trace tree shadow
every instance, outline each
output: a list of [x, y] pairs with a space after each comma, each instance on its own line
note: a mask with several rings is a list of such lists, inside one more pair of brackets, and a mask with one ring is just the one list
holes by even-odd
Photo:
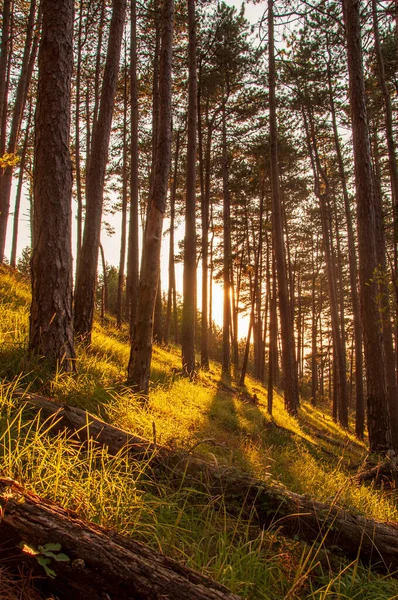
[[231, 385], [231, 380], [222, 377], [217, 383], [217, 389], [212, 398], [202, 426], [195, 433], [197, 451], [208, 456], [212, 460], [217, 463], [231, 465], [251, 474], [261, 475], [261, 466], [259, 460], [259, 453], [265, 438], [268, 424], [268, 420], [259, 406], [248, 400], [250, 395], [247, 390], [241, 388], [234, 390]]

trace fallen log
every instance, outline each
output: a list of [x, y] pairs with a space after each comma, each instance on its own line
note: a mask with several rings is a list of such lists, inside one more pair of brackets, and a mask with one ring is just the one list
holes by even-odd
[[116, 453], [124, 449], [134, 458], [151, 457], [151, 467], [178, 478], [179, 483], [183, 477], [191, 487], [205, 488], [212, 497], [221, 498], [231, 513], [244, 514], [255, 520], [261, 528], [275, 526], [286, 536], [297, 537], [310, 544], [322, 542], [327, 547], [351, 559], [360, 558], [364, 563], [369, 564], [383, 572], [398, 572], [398, 526], [354, 515], [334, 504], [326, 504], [289, 491], [282, 486], [255, 479], [232, 468], [221, 468], [208, 462], [199, 456], [191, 455], [186, 452], [157, 446], [143, 439], [116, 428], [77, 408], [57, 405], [54, 401], [38, 396], [27, 394], [21, 398], [47, 419], [54, 417], [54, 430], [66, 428], [75, 432], [80, 440], [85, 441], [89, 437], [106, 446], [111, 453]]
[[374, 481], [376, 485], [382, 485], [389, 487], [395, 487], [398, 480], [398, 476], [397, 459], [390, 459], [365, 470], [361, 471], [355, 476], [355, 480], [359, 483]]
[[[46, 593], [53, 593], [61, 600], [150, 600], [240, 600], [237, 596], [218, 583], [150, 549], [142, 544], [96, 525], [82, 521], [76, 515], [25, 491], [20, 485], [9, 479], [0, 478], [0, 560], [6, 560], [8, 565], [14, 563], [27, 566], [37, 575], [42, 575], [41, 586]], [[43, 567], [43, 559], [49, 559], [45, 564], [46, 576]]]

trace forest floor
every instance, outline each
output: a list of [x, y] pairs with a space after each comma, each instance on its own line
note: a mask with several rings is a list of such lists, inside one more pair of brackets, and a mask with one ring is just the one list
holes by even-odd
[[[332, 421], [327, 403], [316, 408], [303, 400], [297, 419], [286, 414], [281, 396], [275, 392], [273, 418], [267, 414], [267, 392], [259, 382], [247, 377], [245, 389], [238, 388], [236, 382], [222, 380], [220, 365], [212, 363], [209, 372], [199, 371], [193, 382], [182, 376], [180, 351], [174, 347], [154, 347], [149, 401], [144, 403], [125, 386], [129, 348], [127, 332], [118, 330], [110, 319], [102, 326], [96, 321], [91, 348], [77, 347], [77, 373], [72, 375], [61, 373], [51, 376], [38, 360], [26, 355], [30, 298], [29, 283], [9, 269], [1, 268], [0, 275], [0, 476], [14, 478], [27, 489], [78, 513], [81, 517], [130, 536], [219, 581], [243, 598], [254, 600], [332, 599], [383, 600], [398, 598], [398, 580], [389, 576], [381, 577], [356, 561], [348, 563], [341, 557], [324, 553], [319, 543], [310, 547], [299, 539], [289, 540], [280, 534], [277, 514], [272, 526], [262, 531], [246, 517], [230, 514], [220, 498], [217, 503], [204, 492], [200, 495], [182, 482], [179, 490], [152, 474], [150, 460], [138, 462], [120, 456], [110, 457], [105, 450], [91, 446], [84, 451], [66, 434], [54, 435], [13, 396], [14, 389], [26, 389], [87, 410], [114, 425], [170, 448], [180, 448], [202, 454], [208, 461], [221, 465], [232, 465], [254, 476], [367, 517], [389, 522], [398, 522], [397, 489], [358, 484], [354, 477], [368, 459], [366, 445]], [[7, 600], [34, 598], [33, 591], [21, 592], [15, 582], [10, 583], [5, 565], [0, 565], [0, 598]]]

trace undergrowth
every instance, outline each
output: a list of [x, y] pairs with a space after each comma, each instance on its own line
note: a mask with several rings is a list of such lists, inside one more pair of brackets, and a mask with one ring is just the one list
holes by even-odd
[[[200, 372], [194, 384], [180, 375], [181, 354], [174, 348], [154, 348], [153, 377], [149, 401], [145, 405], [124, 385], [129, 351], [127, 333], [110, 326], [103, 328], [96, 322], [91, 348], [77, 347], [77, 374], [67, 375], [60, 372], [53, 377], [38, 359], [27, 355], [29, 292], [27, 284], [18, 280], [8, 270], [0, 273], [1, 312], [0, 327], [0, 475], [15, 479], [27, 489], [78, 512], [81, 517], [128, 535], [216, 579], [247, 600], [331, 599], [382, 600], [398, 598], [398, 581], [392, 578], [378, 576], [355, 561], [349, 564], [333, 556], [320, 545], [308, 546], [299, 540], [286, 540], [276, 526], [260, 531], [254, 519], [229, 514], [222, 497], [215, 499], [182, 481], [178, 489], [154, 476], [150, 460], [137, 462], [122, 454], [115, 457], [93, 444], [83, 446], [64, 433], [52, 434], [50, 423], [42, 422], [13, 396], [14, 389], [29, 389], [93, 412], [110, 422], [160, 444], [201, 453], [214, 463], [235, 466], [261, 479], [274, 480], [294, 491], [307, 494], [321, 501], [335, 502], [351, 511], [368, 517], [391, 521], [398, 520], [395, 490], [381, 490], [354, 484], [353, 476], [366, 457], [366, 446], [329, 419], [326, 406], [315, 409], [304, 402], [297, 420], [285, 414], [281, 397], [276, 393], [273, 419], [266, 414], [266, 392], [259, 383], [247, 377], [247, 386], [240, 394], [232, 393], [222, 385], [220, 366], [213, 363], [209, 372]], [[255, 392], [259, 401], [256, 405], [248, 401]]]

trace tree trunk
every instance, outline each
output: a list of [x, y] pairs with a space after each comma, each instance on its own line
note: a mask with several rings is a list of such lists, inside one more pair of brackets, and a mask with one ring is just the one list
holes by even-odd
[[29, 111], [25, 131], [25, 136], [19, 166], [19, 171], [17, 188], [16, 192], [13, 225], [12, 248], [11, 247], [10, 265], [15, 268], [17, 260], [18, 233], [19, 225], [19, 216], [22, 193], [24, 174], [26, 163], [26, 158], [29, 141], [29, 137], [31, 132], [31, 123], [33, 114], [32, 99], [30, 100]]
[[79, 267], [76, 277], [75, 304], [75, 331], [81, 338], [90, 343], [94, 309], [96, 277], [100, 237], [105, 176], [114, 104], [119, 68], [120, 54], [126, 7], [126, 0], [113, 0], [113, 7], [108, 44], [107, 56], [104, 73], [98, 117], [93, 126], [91, 149], [86, 181], [86, 215]]
[[124, 314], [123, 307], [123, 303], [125, 276], [126, 245], [127, 223], [128, 182], [127, 173], [127, 101], [127, 63], [125, 59], [124, 71], [125, 69], [124, 81], [123, 136], [122, 192], [122, 218], [120, 238], [120, 249], [119, 268], [118, 279], [117, 302], [117, 326], [120, 328], [122, 324]]
[[[42, 419], [52, 423], [51, 431], [57, 432], [66, 429], [74, 431], [80, 441], [85, 442], [88, 436], [107, 448], [111, 454], [119, 454], [123, 448], [136, 460], [151, 458], [151, 467], [174, 478], [177, 486], [183, 477], [186, 484], [209, 494], [215, 499], [221, 496], [229, 512], [238, 513], [245, 518], [255, 519], [262, 529], [277, 522], [280, 532], [284, 535], [300, 539], [310, 544], [321, 543], [332, 549], [337, 547], [339, 552], [353, 560], [358, 558], [383, 572], [398, 572], [398, 526], [384, 523], [348, 513], [335, 504], [329, 505], [289, 491], [277, 484], [271, 485], [262, 480], [257, 480], [236, 470], [210, 464], [198, 456], [191, 455], [181, 450], [169, 450], [109, 425], [78, 408], [58, 405], [48, 399], [34, 395], [15, 392], [29, 405], [29, 410], [40, 411]], [[80, 544], [80, 536], [76, 536], [77, 543]], [[48, 543], [48, 527], [46, 533]]]
[[[10, 42], [11, 34], [10, 30], [11, 18], [11, 12], [12, 4], [11, 0], [5, 0], [3, 1], [0, 57], [0, 156], [4, 155], [6, 143], [6, 134], [7, 112], [8, 101], [7, 97], [8, 93], [8, 77], [7, 73], [10, 53]], [[3, 262], [4, 247], [3, 250], [0, 254], [0, 262]], [[3, 247], [5, 244], [5, 239], [2, 245]]]
[[[23, 116], [27, 96], [27, 92], [32, 75], [38, 46], [38, 32], [40, 28], [38, 23], [36, 35], [34, 38], [34, 29], [36, 10], [36, 1], [32, 0], [28, 18], [26, 35], [20, 75], [18, 81], [11, 123], [10, 133], [7, 148], [7, 153], [12, 154], [16, 154], [20, 132], [20, 128]], [[6, 239], [10, 202], [11, 189], [13, 176], [13, 166], [7, 166], [0, 178], [0, 263], [3, 259]]]
[[[165, 328], [165, 343], [168, 344], [171, 324], [171, 320], [173, 301], [173, 295], [175, 292], [176, 283], [175, 278], [174, 236], [175, 230], [175, 207], [177, 188], [178, 165], [180, 144], [180, 132], [178, 129], [176, 136], [176, 143], [171, 191], [170, 196], [170, 224], [169, 245], [168, 282], [168, 293]], [[174, 342], [177, 342], [177, 331], [174, 323]]]
[[378, 264], [375, 234], [375, 191], [371, 167], [371, 163], [362, 56], [359, 5], [356, 0], [344, 0], [343, 4], [347, 43], [350, 97], [350, 104], [353, 128], [353, 142], [357, 207], [359, 266], [361, 313], [363, 332], [365, 361], [367, 381], [367, 399], [369, 442], [371, 452], [387, 452], [391, 447], [391, 441], [388, 411], [388, 401], [383, 354], [383, 341], [379, 326], [378, 291], [375, 276]]
[[[6, 560], [8, 564], [23, 564], [34, 572], [46, 594], [52, 593], [62, 600], [97, 600], [101, 598], [116, 598], [120, 600], [163, 600], [167, 598], [180, 600], [240, 600], [220, 584], [152, 550], [140, 543], [94, 524], [82, 521], [74, 514], [25, 491], [20, 485], [3, 477], [0, 481], [0, 506], [2, 513], [0, 528], [2, 543], [0, 555], [2, 561]], [[51, 560], [51, 568], [57, 576], [43, 580], [44, 572], [36, 557], [22, 550], [24, 544], [36, 549], [49, 543], [49, 536], [52, 543], [60, 544], [61, 553], [69, 559], [62, 561]]]
[[80, 116], [81, 94], [81, 81], [82, 61], [83, 39], [83, 11], [84, 5], [81, 1], [79, 12], [79, 21], [77, 47], [76, 81], [75, 118], [75, 169], [76, 189], [77, 209], [76, 220], [77, 224], [76, 235], [76, 273], [79, 269], [80, 255], [82, 243], [83, 217], [83, 204], [82, 175], [80, 149]]
[[128, 368], [128, 381], [131, 386], [145, 395], [148, 394], [150, 370], [152, 354], [153, 319], [160, 268], [160, 255], [163, 220], [166, 203], [171, 151], [171, 84], [172, 62], [172, 42], [174, 19], [174, 0], [164, 0], [162, 20], [162, 38], [160, 56], [160, 65], [159, 82], [160, 102], [159, 131], [153, 182], [150, 193], [148, 218], [144, 236], [143, 250], [137, 321]]
[[126, 301], [128, 312], [130, 340], [132, 340], [137, 315], [139, 277], [139, 212], [138, 149], [138, 93], [137, 70], [137, 25], [136, 0], [131, 0], [130, 51], [130, 78], [131, 118], [131, 131], [130, 154], [131, 167], [130, 180], [130, 213], [127, 268], [126, 295]]
[[288, 287], [288, 278], [286, 270], [286, 261], [283, 234], [282, 215], [279, 181], [278, 154], [278, 138], [276, 112], [276, 97], [275, 93], [276, 79], [274, 48], [273, 0], [268, 0], [269, 64], [269, 97], [270, 131], [271, 179], [272, 201], [272, 222], [278, 285], [279, 306], [281, 327], [285, 408], [293, 415], [297, 414], [299, 402], [297, 372], [295, 353], [294, 333]]
[[358, 285], [357, 263], [355, 247], [355, 242], [350, 202], [347, 187], [347, 183], [342, 154], [340, 144], [332, 86], [332, 78], [330, 68], [329, 61], [327, 67], [330, 107], [333, 127], [334, 141], [338, 163], [339, 173], [342, 187], [347, 228], [350, 283], [353, 318], [355, 349], [355, 363], [356, 423], [355, 427], [356, 435], [363, 440], [365, 421], [365, 402], [364, 397], [363, 374], [362, 330], [361, 328], [360, 305], [357, 285]]
[[[210, 209], [211, 158], [212, 137], [214, 120], [209, 120], [209, 100], [207, 97], [206, 104], [206, 118], [207, 130], [206, 147], [204, 161], [204, 184], [203, 195], [201, 200], [202, 254], [202, 310], [201, 333], [201, 365], [203, 369], [209, 370], [209, 349], [210, 343], [209, 324], [211, 326], [211, 320], [210, 316], [211, 300], [209, 304], [209, 231]], [[200, 116], [198, 121], [200, 125]]]
[[393, 345], [393, 333], [391, 317], [389, 280], [386, 259], [386, 253], [385, 228], [382, 203], [382, 193], [380, 184], [382, 179], [381, 172], [377, 136], [375, 131], [374, 136], [375, 187], [375, 219], [376, 223], [375, 227], [377, 262], [378, 260], [378, 270], [375, 275], [378, 285], [379, 290], [378, 294], [379, 302], [380, 321], [382, 325], [384, 354], [384, 361], [386, 382], [388, 398], [388, 408], [390, 423], [391, 439], [395, 452], [398, 452], [398, 410], [397, 387], [395, 373], [395, 359]]
[[70, 0], [44, 0], [42, 4], [43, 24], [39, 58], [39, 74], [35, 128], [36, 132], [34, 170], [34, 241], [31, 264], [32, 270], [32, 299], [30, 321], [29, 350], [46, 358], [54, 370], [59, 366], [68, 371], [73, 371], [75, 354], [73, 340], [72, 309], [72, 263], [71, 230], [72, 168], [69, 152], [71, 79], [73, 66], [73, 30], [74, 2]]
[[[336, 415], [343, 427], [348, 427], [348, 417], [346, 371], [343, 337], [340, 325], [336, 276], [334, 253], [332, 247], [331, 220], [329, 198], [329, 184], [325, 169], [321, 166], [315, 133], [315, 128], [310, 107], [308, 111], [308, 120], [303, 106], [302, 111], [307, 138], [308, 150], [310, 156], [314, 178], [314, 192], [319, 202], [319, 206], [321, 219], [324, 254], [327, 270], [327, 278], [329, 291], [333, 346], [334, 374], [334, 392], [336, 401], [334, 406]], [[321, 192], [323, 186], [325, 192]]]
[[229, 377], [231, 364], [230, 349], [231, 311], [231, 300], [230, 296], [231, 284], [230, 280], [231, 260], [231, 235], [230, 212], [230, 205], [228, 163], [226, 126], [226, 101], [224, 96], [222, 108], [222, 168], [223, 190], [223, 288], [223, 333], [222, 370], [223, 374]]
[[189, 72], [188, 81], [188, 129], [187, 152], [186, 193], [185, 227], [184, 248], [183, 295], [182, 330], [181, 336], [182, 352], [182, 368], [187, 375], [192, 376], [195, 370], [195, 322], [196, 312], [195, 308], [196, 290], [196, 229], [195, 225], [196, 211], [196, 164], [197, 142], [197, 78], [196, 55], [196, 31], [195, 0], [188, 0], [188, 68]]

